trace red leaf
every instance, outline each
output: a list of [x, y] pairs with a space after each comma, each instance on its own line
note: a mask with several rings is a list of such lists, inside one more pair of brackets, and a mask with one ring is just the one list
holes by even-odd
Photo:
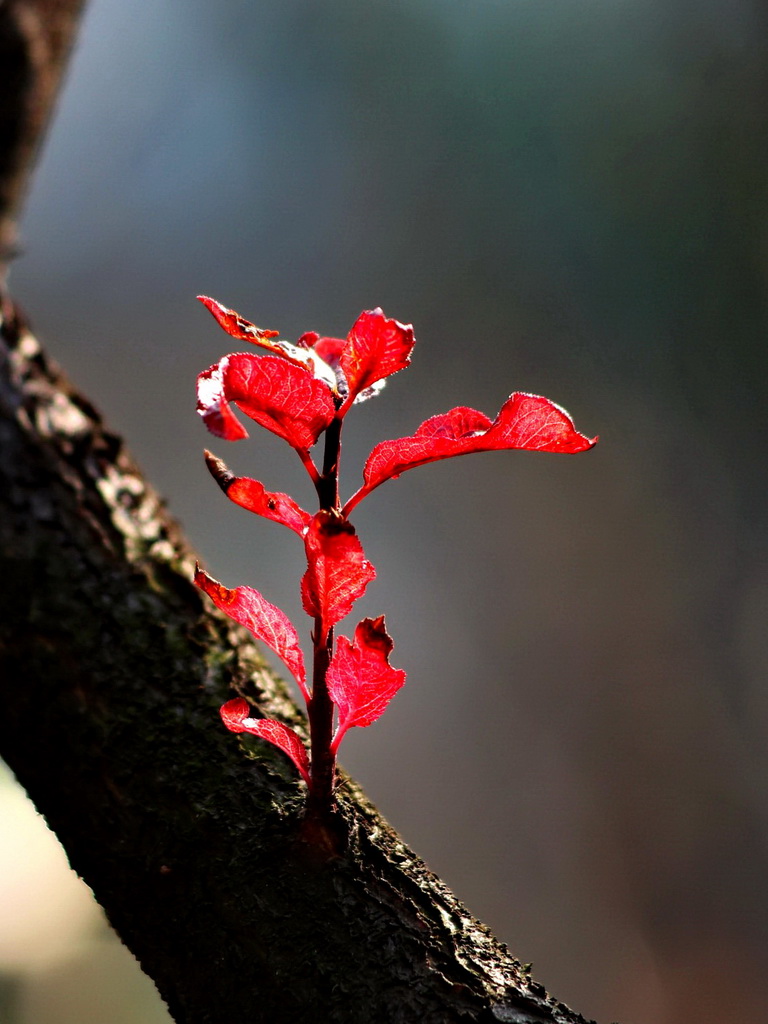
[[261, 348], [302, 368], [318, 379], [323, 381], [335, 391], [337, 384], [335, 373], [314, 350], [307, 340], [312, 335], [305, 335], [295, 344], [281, 339], [276, 341], [270, 340], [278, 337], [279, 332], [261, 329], [232, 310], [225, 307], [213, 299], [205, 296], [198, 296], [199, 300], [207, 307], [219, 324], [229, 335], [239, 339], [249, 341]]
[[347, 343], [346, 339], [340, 339], [328, 337], [320, 337], [315, 331], [303, 336], [316, 354], [326, 362], [330, 366], [335, 367], [339, 365], [342, 352]]
[[225, 394], [224, 372], [228, 364], [228, 356], [221, 361], [213, 365], [198, 375], [197, 382], [197, 411], [210, 432], [216, 436], [233, 441], [248, 438], [248, 433], [232, 412]]
[[353, 642], [342, 636], [337, 639], [336, 649], [327, 672], [327, 684], [330, 697], [338, 709], [339, 720], [332, 747], [336, 750], [346, 730], [354, 726], [366, 727], [379, 718], [392, 698], [405, 681], [406, 672], [391, 668], [388, 660], [393, 647], [393, 641], [386, 631], [384, 617], [374, 619], [366, 618], [357, 625]]
[[307, 332], [298, 339], [297, 346], [306, 345], [311, 353], [314, 363], [314, 371], [316, 376], [325, 381], [331, 386], [336, 396], [347, 396], [347, 388], [346, 379], [340, 367], [340, 354], [347, 343], [345, 339], [322, 337], [316, 332]]
[[295, 678], [305, 698], [309, 701], [309, 694], [306, 685], [306, 674], [303, 655], [296, 630], [288, 618], [282, 611], [265, 600], [259, 592], [249, 587], [239, 587], [232, 590], [225, 587], [196, 566], [194, 583], [209, 596], [217, 607], [246, 628], [256, 637], [272, 649], [283, 661]]
[[[351, 330], [339, 356], [340, 367], [345, 376], [348, 389], [348, 395], [342, 408], [347, 409], [357, 396], [373, 385], [409, 365], [411, 352], [415, 343], [412, 325], [402, 324], [393, 319], [387, 319], [380, 307], [370, 311], [361, 313]], [[327, 344], [332, 339], [320, 339]]]
[[205, 456], [209, 471], [228, 498], [245, 509], [284, 525], [303, 536], [311, 519], [310, 514], [304, 510], [288, 495], [278, 492], [268, 492], [260, 482], [250, 478], [234, 476], [220, 459], [206, 451]]
[[249, 436], [231, 410], [229, 403], [235, 403], [244, 413], [269, 430], [281, 437], [298, 450], [306, 452], [329, 425], [335, 414], [333, 395], [327, 384], [313, 377], [306, 371], [290, 362], [273, 356], [255, 356], [249, 353], [232, 353], [199, 375], [197, 390], [198, 399], [197, 408], [207, 427], [214, 434], [228, 440], [237, 440]]
[[563, 453], [576, 453], [593, 447], [599, 438], [590, 439], [576, 431], [568, 413], [545, 397], [515, 392], [506, 402], [493, 422], [482, 413], [465, 407], [458, 407], [429, 419], [422, 424], [413, 436], [382, 442], [373, 449], [364, 468], [364, 485], [345, 506], [346, 514], [369, 492], [388, 479], [395, 478], [405, 471], [430, 462], [473, 452], [510, 449], [519, 449]]
[[353, 526], [338, 514], [322, 510], [313, 517], [305, 538], [308, 567], [301, 584], [303, 606], [308, 615], [321, 618], [321, 631], [323, 639], [331, 627], [349, 613], [354, 602], [362, 596], [368, 584], [376, 575], [373, 565], [365, 559], [362, 547]]
[[271, 351], [279, 350], [277, 346], [268, 339], [279, 337], [279, 331], [261, 329], [251, 322], [242, 317], [235, 311], [224, 306], [212, 298], [200, 295], [197, 299], [202, 302], [224, 330], [231, 336], [240, 340], [247, 340], [263, 347]]
[[234, 698], [223, 705], [220, 709], [220, 715], [227, 729], [236, 733], [246, 732], [257, 736], [275, 745], [291, 759], [306, 783], [310, 785], [310, 764], [308, 754], [304, 743], [295, 731], [277, 720], [250, 717], [251, 708], [247, 701], [242, 698]]

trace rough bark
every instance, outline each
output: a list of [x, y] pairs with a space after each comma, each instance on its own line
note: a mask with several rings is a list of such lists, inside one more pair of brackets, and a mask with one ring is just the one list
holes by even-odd
[[[2, 292], [0, 310], [0, 751], [61, 840], [76, 871], [89, 883], [118, 933], [150, 974], [179, 1024], [414, 1022], [582, 1022], [583, 1018], [554, 1001], [402, 842], [347, 779], [331, 828], [306, 826], [303, 788], [279, 751], [233, 737], [218, 724], [217, 706], [234, 692], [247, 696], [259, 713], [278, 717], [304, 732], [305, 723], [283, 686], [266, 668], [249, 636], [206, 606], [190, 581], [193, 560], [173, 520], [89, 401], [73, 391]], [[0, 4], [0, 126], [5, 147], [0, 159], [0, 282], [14, 236], [14, 220], [71, 41], [80, 0], [6, 0]]]
[[34, 163], [34, 159], [50, 116], [76, 30], [84, 0], [0, 0], [0, 156], [0, 284], [4, 283], [5, 273], [16, 244], [16, 220]]

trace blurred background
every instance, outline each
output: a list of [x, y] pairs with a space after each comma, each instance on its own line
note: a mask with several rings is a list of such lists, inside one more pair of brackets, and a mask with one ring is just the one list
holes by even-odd
[[[341, 758], [404, 837], [557, 997], [601, 1024], [755, 1024], [768, 1001], [768, 590], [765, 469], [768, 14], [759, 0], [312, 0], [130, 3], [92, 0], [66, 87], [31, 193], [11, 285], [49, 348], [124, 436], [217, 578], [256, 587], [304, 627], [297, 590], [303, 555], [294, 535], [228, 504], [205, 472], [200, 452], [207, 444], [234, 468], [311, 505], [310, 483], [286, 446], [265, 432], [235, 446], [209, 438], [194, 412], [194, 376], [234, 346], [193, 297], [203, 291], [290, 340], [310, 329], [342, 337], [361, 309], [379, 305], [417, 330], [413, 366], [347, 419], [343, 490], [355, 490], [364, 457], [377, 440], [409, 434], [426, 417], [464, 403], [492, 415], [515, 388], [545, 394], [570, 410], [580, 431], [602, 435], [596, 450], [576, 457], [500, 452], [425, 467], [383, 487], [355, 512], [355, 524], [379, 576], [356, 611], [385, 614], [408, 682], [380, 723], [348, 735]], [[114, 939], [42, 824], [9, 779], [0, 788], [2, 831], [0, 913], [3, 1024], [161, 1024], [168, 1019], [152, 986]]]

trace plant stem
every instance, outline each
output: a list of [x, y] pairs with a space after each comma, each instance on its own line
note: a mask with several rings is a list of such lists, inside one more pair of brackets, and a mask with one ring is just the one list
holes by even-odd
[[346, 518], [353, 509], [369, 492], [367, 487], [364, 483], [349, 499], [345, 504], [342, 510], [342, 515]]
[[341, 450], [341, 436], [342, 420], [336, 417], [326, 430], [324, 454], [322, 473], [316, 482], [316, 486], [321, 510], [338, 511], [340, 506], [338, 489], [339, 465]]
[[328, 692], [326, 676], [332, 653], [334, 631], [331, 626], [324, 639], [322, 635], [322, 620], [319, 616], [315, 618], [314, 639], [313, 682], [312, 696], [308, 706], [310, 729], [311, 783], [307, 805], [307, 813], [324, 819], [332, 808], [335, 777], [335, 754], [331, 747], [334, 707]]
[[[307, 816], [326, 819], [332, 808], [336, 769], [335, 752], [332, 747], [334, 705], [329, 696], [327, 685], [327, 672], [333, 651], [334, 627], [324, 630], [323, 617], [317, 616], [314, 623], [313, 640], [314, 651], [312, 696], [308, 704], [310, 731], [311, 782], [307, 805]], [[339, 512], [339, 498], [338, 485], [342, 419], [336, 417], [326, 431], [322, 472], [316, 485], [321, 510]]]
[[308, 452], [299, 450], [298, 454], [310, 477], [316, 488], [319, 488], [320, 484], [320, 475], [311, 457]]

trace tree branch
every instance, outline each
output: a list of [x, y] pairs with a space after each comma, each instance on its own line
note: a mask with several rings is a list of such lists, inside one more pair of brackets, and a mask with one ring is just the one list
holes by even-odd
[[[344, 781], [334, 834], [311, 832], [303, 823], [304, 789], [283, 757], [267, 746], [235, 740], [218, 722], [218, 705], [235, 691], [250, 700], [259, 713], [281, 719], [306, 735], [306, 724], [280, 681], [267, 670], [249, 635], [204, 606], [190, 580], [194, 561], [173, 520], [89, 401], [76, 393], [42, 351], [5, 291], [0, 294], [0, 751], [61, 840], [75, 869], [91, 886], [117, 932], [153, 978], [178, 1024], [414, 1022], [496, 1022], [578, 1024], [583, 1018], [554, 1001], [403, 844], [350, 780]], [[7, 145], [0, 158], [0, 287], [15, 238], [15, 219], [75, 28], [81, 0], [6, 0], [0, 3], [0, 132]]]
[[66, 63], [75, 35], [84, 0], [1, 0], [0, 9], [0, 147], [0, 286], [4, 283], [8, 265], [14, 253], [16, 242], [16, 221], [43, 134], [49, 120]]

